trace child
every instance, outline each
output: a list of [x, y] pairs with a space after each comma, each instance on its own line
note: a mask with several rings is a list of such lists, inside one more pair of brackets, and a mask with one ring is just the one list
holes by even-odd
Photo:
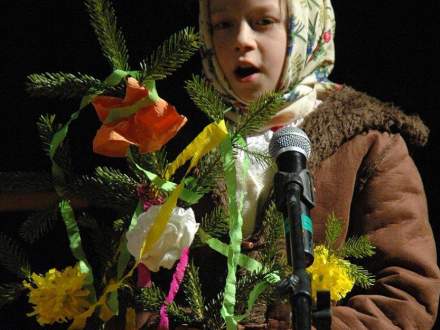
[[[339, 86], [327, 80], [334, 64], [334, 15], [330, 0], [311, 1], [301, 0], [200, 0], [200, 29], [204, 45], [203, 65], [206, 76], [225, 99], [235, 107], [228, 117], [233, 121], [245, 111], [248, 104], [266, 91], [279, 91], [283, 93], [288, 105], [279, 111], [267, 124], [261, 134], [248, 139], [249, 148], [263, 150], [271, 139], [272, 129], [287, 125], [299, 125], [308, 135], [312, 143], [312, 153], [308, 165], [313, 174], [316, 192], [315, 199], [316, 205], [312, 211], [315, 243], [325, 240], [325, 221], [331, 212], [344, 221], [344, 238], [366, 234], [376, 247], [376, 253], [365, 266], [376, 276], [376, 285], [367, 291], [353, 292], [344, 303], [332, 308], [332, 329], [430, 329], [436, 318], [440, 288], [440, 272], [436, 262], [435, 244], [428, 220], [426, 200], [420, 176], [408, 152], [406, 144], [424, 145], [427, 140], [428, 130], [418, 117], [407, 116], [397, 109], [346, 86]], [[257, 242], [258, 217], [271, 185], [271, 174], [269, 170], [256, 166], [249, 169], [249, 178], [239, 189], [246, 190], [243, 235], [250, 242]], [[275, 329], [288, 328], [290, 307], [276, 305], [267, 314], [267, 327]]]

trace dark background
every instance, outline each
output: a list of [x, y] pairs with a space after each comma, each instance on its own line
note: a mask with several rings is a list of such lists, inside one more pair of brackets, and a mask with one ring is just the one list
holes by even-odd
[[[440, 225], [437, 219], [440, 214], [439, 192], [440, 180], [436, 172], [439, 166], [439, 124], [437, 116], [440, 75], [439, 65], [440, 3], [436, 1], [411, 2], [378, 0], [362, 1], [333, 0], [337, 20], [336, 45], [336, 67], [331, 77], [333, 81], [350, 85], [359, 90], [400, 107], [407, 113], [418, 113], [431, 130], [430, 140], [425, 148], [414, 151], [413, 155], [423, 178], [429, 202], [430, 217], [436, 239], [440, 236]], [[26, 76], [31, 73], [42, 72], [82, 72], [103, 79], [110, 73], [110, 67], [102, 56], [81, 0], [36, 1], [18, 0], [14, 2], [1, 1], [0, 82], [2, 149], [0, 160], [0, 171], [49, 171], [49, 162], [41, 149], [35, 124], [39, 115], [46, 112], [55, 113], [63, 120], [72, 112], [77, 109], [78, 101], [62, 101], [45, 98], [30, 98], [25, 91]], [[125, 34], [133, 69], [152, 50], [173, 32], [187, 25], [196, 25], [196, 13], [194, 1], [182, 0], [141, 1], [137, 0], [115, 1], [114, 3], [118, 16], [118, 21]], [[190, 135], [203, 119], [194, 108], [183, 90], [183, 80], [189, 78], [194, 71], [199, 71], [199, 61], [197, 55], [167, 81], [158, 82], [158, 91], [163, 98], [176, 105], [180, 112], [192, 117], [185, 128], [183, 139]], [[71, 127], [72, 150], [76, 156], [74, 162], [79, 172], [88, 171], [97, 164], [108, 161], [92, 154], [90, 143], [99, 124], [93, 110], [88, 107]], [[0, 329], [30, 329], [32, 323], [25, 322], [18, 326], [18, 320], [23, 315], [22, 309], [15, 305], [0, 311]], [[23, 213], [2, 213], [0, 217], [0, 231], [15, 235], [19, 224], [27, 215]], [[51, 265], [53, 250], [49, 250], [47, 241], [34, 248], [26, 247], [33, 258], [45, 259], [45, 264], [37, 265], [35, 270], [42, 272]], [[51, 247], [56, 246], [60, 256], [66, 243], [61, 237], [49, 237]], [[14, 280], [12, 276], [3, 273], [1, 282]]]

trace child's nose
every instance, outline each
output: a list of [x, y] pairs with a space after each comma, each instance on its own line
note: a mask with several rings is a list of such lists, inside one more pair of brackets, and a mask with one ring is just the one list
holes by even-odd
[[254, 32], [251, 26], [246, 22], [242, 22], [238, 27], [235, 44], [235, 49], [240, 52], [244, 51], [248, 51], [254, 49], [256, 46], [256, 42]]

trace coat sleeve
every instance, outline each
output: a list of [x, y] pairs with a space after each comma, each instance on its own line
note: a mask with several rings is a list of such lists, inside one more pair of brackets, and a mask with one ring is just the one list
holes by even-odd
[[376, 276], [376, 283], [371, 289], [350, 297], [345, 304], [333, 308], [332, 329], [431, 329], [436, 319], [440, 289], [440, 272], [438, 266], [434, 238], [428, 219], [428, 212], [426, 199], [421, 178], [401, 135], [377, 134], [378, 138], [369, 151], [366, 157], [367, 163], [375, 167], [362, 189], [356, 194], [352, 202], [350, 225], [350, 232], [366, 234], [376, 247], [376, 253], [365, 266]]

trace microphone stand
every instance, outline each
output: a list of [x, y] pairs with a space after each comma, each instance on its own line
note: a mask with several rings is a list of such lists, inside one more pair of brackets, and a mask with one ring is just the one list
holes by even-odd
[[289, 278], [285, 279], [279, 284], [278, 289], [281, 294], [289, 294], [292, 311], [292, 325], [294, 325], [296, 330], [310, 330], [313, 319], [318, 330], [329, 330], [331, 327], [331, 310], [330, 295], [329, 291], [321, 291], [317, 293], [317, 302], [316, 307], [312, 310], [311, 287], [311, 280], [306, 268], [312, 264], [313, 260], [313, 250], [311, 233], [307, 230], [304, 231], [303, 224], [308, 225], [306, 219], [310, 220], [309, 215], [309, 211], [314, 205], [313, 187], [309, 171], [305, 169], [298, 174], [289, 172], [278, 172], [275, 176], [274, 181], [276, 202], [278, 209], [283, 212], [285, 219], [286, 247], [288, 262], [292, 267], [292, 274]]
[[311, 330], [312, 305], [311, 296], [311, 284], [310, 277], [306, 270], [307, 262], [311, 264], [310, 260], [306, 260], [306, 255], [304, 252], [304, 244], [302, 218], [303, 210], [301, 199], [305, 191], [303, 181], [300, 174], [285, 172], [278, 172], [275, 176], [275, 189], [277, 204], [278, 208], [283, 211], [285, 218], [286, 246], [288, 261], [292, 268], [292, 276], [282, 282], [281, 287], [282, 291], [288, 292], [292, 309], [292, 325], [295, 325], [295, 330]]

